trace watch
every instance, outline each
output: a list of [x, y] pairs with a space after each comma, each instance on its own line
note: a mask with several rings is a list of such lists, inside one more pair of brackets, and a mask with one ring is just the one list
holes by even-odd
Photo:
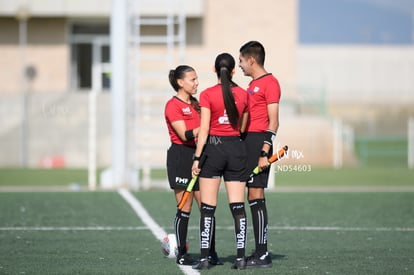
[[261, 157], [268, 157], [268, 153], [263, 150], [262, 150], [260, 154]]

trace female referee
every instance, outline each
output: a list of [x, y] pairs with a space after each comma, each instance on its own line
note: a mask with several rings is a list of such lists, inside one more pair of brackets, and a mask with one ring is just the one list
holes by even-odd
[[[197, 88], [199, 84], [196, 72], [192, 67], [185, 65], [181, 65], [174, 69], [169, 71], [169, 82], [177, 94], [165, 104], [165, 118], [167, 125], [171, 142], [171, 145], [167, 153], [167, 171], [170, 188], [174, 190], [177, 203], [179, 202], [184, 192], [192, 177], [191, 168], [192, 160], [195, 150], [195, 139], [198, 135], [200, 122], [200, 109], [198, 101], [193, 95], [197, 93]], [[180, 211], [178, 208], [174, 222], [174, 229], [177, 240], [178, 252], [176, 263], [180, 265], [193, 265], [195, 262], [191, 256], [187, 253], [186, 243], [189, 218], [192, 207], [193, 194], [200, 208], [200, 198], [198, 182], [194, 187], [192, 193], [184, 206]], [[214, 238], [213, 236], [213, 244], [208, 256], [209, 262], [213, 265], [222, 264], [215, 251]]]
[[[199, 175], [199, 180], [201, 200], [200, 217], [200, 249], [201, 253], [200, 260], [193, 268], [198, 269], [207, 269], [211, 267], [208, 258], [212, 234], [210, 229], [214, 227], [214, 217], [221, 178], [224, 178], [230, 209], [234, 220], [237, 255], [236, 262], [232, 265], [232, 269], [245, 269], [245, 250], [247, 223], [244, 204], [247, 170], [247, 157], [244, 142], [240, 138], [240, 132], [245, 131], [248, 115], [248, 97], [247, 92], [235, 84], [231, 79], [235, 71], [235, 60], [229, 53], [222, 53], [215, 58], [215, 69], [218, 79], [218, 84], [206, 89], [200, 94], [201, 120], [196, 151], [194, 157], [192, 171], [194, 175]], [[199, 161], [202, 153], [206, 155], [206, 160], [203, 166], [199, 169]]]

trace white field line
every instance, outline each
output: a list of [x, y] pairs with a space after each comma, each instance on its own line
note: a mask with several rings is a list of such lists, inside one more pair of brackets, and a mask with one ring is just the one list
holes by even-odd
[[[138, 216], [143, 222], [151, 231], [156, 238], [161, 242], [166, 235], [167, 234], [153, 219], [139, 201], [126, 189], [121, 189], [117, 191], [129, 204]], [[178, 265], [184, 274], [189, 275], [196, 275], [201, 274], [197, 270], [193, 270], [191, 266], [186, 266]]]
[[365, 232], [363, 231], [370, 232], [414, 232], [414, 228], [406, 228], [402, 227], [390, 228], [383, 227], [377, 228], [352, 227], [330, 227], [308, 226], [270, 226], [269, 229], [273, 230], [294, 231], [354, 231]]
[[[343, 231], [366, 232], [414, 232], [414, 228], [406, 227], [381, 227], [377, 228], [361, 227], [341, 227], [319, 226], [269, 226], [268, 228], [269, 230], [290, 231]], [[151, 229], [147, 226], [130, 227], [110, 226], [90, 226], [86, 227], [72, 226], [74, 227], [69, 226], [57, 227], [47, 226], [41, 227], [37, 226], [31, 227], [26, 227], [0, 227], [0, 231], [138, 231], [147, 230]], [[233, 231], [235, 227], [231, 226], [216, 226], [216, 230], [226, 230]], [[199, 230], [199, 227], [195, 226], [191, 226], [187, 229], [192, 230]], [[161, 226], [159, 230], [163, 230]]]
[[0, 231], [133, 231], [148, 230], [148, 227], [144, 226], [135, 227], [131, 227], [97, 226], [89, 226], [85, 227], [75, 226], [64, 226], [60, 227], [50, 226], [37, 226], [33, 227], [0, 227]]
[[118, 192], [124, 199], [132, 208], [137, 215], [151, 231], [156, 238], [161, 242], [166, 235], [167, 235], [166, 231], [159, 226], [152, 218], [146, 210], [142, 205], [128, 190], [124, 189], [120, 189]]
[[[379, 228], [371, 227], [346, 227], [324, 226], [268, 226], [268, 230], [283, 231], [344, 231], [367, 232], [414, 232], [414, 228], [408, 227], [377, 227]], [[234, 226], [229, 226], [225, 227], [221, 226], [216, 226], [216, 230], [230, 230], [230, 231], [234, 230]], [[199, 230], [199, 227], [195, 226], [190, 226], [188, 230]]]
[[[397, 192], [414, 192], [414, 186], [364, 186], [359, 186], [277, 186], [268, 192], [281, 193], [299, 193], [303, 192], [310, 193], [347, 193], [380, 192], [388, 193]], [[63, 186], [0, 186], [0, 192], [89, 192], [87, 187], [74, 184], [73, 185]], [[98, 191], [105, 192], [114, 190], [99, 189], [98, 187]]]

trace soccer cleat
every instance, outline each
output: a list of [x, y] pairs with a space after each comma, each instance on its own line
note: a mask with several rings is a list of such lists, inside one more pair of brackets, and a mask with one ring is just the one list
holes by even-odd
[[243, 258], [237, 258], [236, 260], [231, 267], [233, 269], [245, 269], [246, 267], [246, 260], [243, 256]]
[[208, 260], [208, 258], [203, 258], [201, 259], [200, 259], [198, 263], [192, 266], [193, 269], [200, 270], [206, 270], [210, 268], [212, 267], [210, 266], [212, 266]]
[[176, 259], [176, 263], [179, 265], [192, 265], [196, 264], [196, 261], [188, 254], [184, 254], [182, 255], [178, 255]]
[[255, 253], [247, 258], [246, 261], [246, 267], [249, 268], [255, 268], [257, 267], [268, 268], [272, 267], [272, 261], [270, 256], [268, 252], [267, 252], [261, 256], [259, 256]]
[[221, 261], [218, 257], [217, 253], [214, 251], [215, 252], [210, 252], [210, 255], [208, 256], [208, 260], [211, 265], [223, 265], [223, 261], [222, 263]]

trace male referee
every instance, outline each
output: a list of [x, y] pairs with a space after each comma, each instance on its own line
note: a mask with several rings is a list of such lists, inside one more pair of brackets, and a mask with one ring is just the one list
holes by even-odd
[[268, 159], [272, 154], [273, 150], [272, 145], [275, 136], [279, 126], [279, 102], [281, 94], [280, 86], [277, 79], [270, 73], [267, 72], [264, 67], [265, 55], [265, 50], [262, 44], [256, 41], [249, 41], [240, 48], [239, 65], [245, 76], [253, 78], [248, 87], [249, 99], [249, 123], [245, 140], [247, 149], [248, 161], [248, 168], [251, 172], [257, 165], [261, 172], [247, 183], [248, 191], [248, 200], [251, 210], [254, 234], [255, 238], [255, 252], [251, 256], [247, 258], [246, 267], [272, 267], [272, 261], [268, 251], [268, 218], [264, 190], [268, 185], [269, 172]]

